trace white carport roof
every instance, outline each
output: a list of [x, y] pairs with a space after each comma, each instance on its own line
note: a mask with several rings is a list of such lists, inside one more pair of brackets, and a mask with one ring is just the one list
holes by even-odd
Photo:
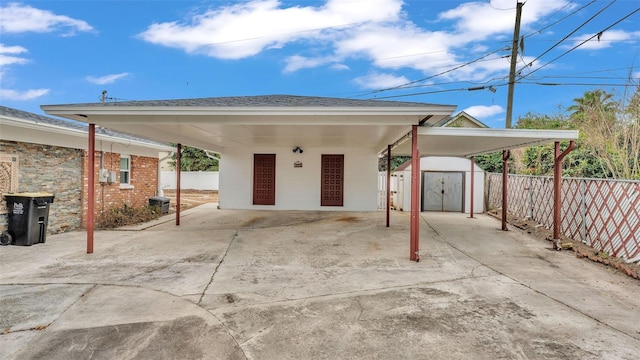
[[[449, 156], [468, 157], [508, 149], [525, 147], [557, 141], [574, 140], [578, 138], [578, 130], [545, 130], [511, 129], [469, 128], [448, 128], [418, 127], [418, 148], [421, 156]], [[410, 134], [399, 140], [392, 150], [392, 155], [411, 155], [412, 148]]]
[[368, 148], [383, 153], [391, 143], [397, 145], [391, 154], [404, 155], [410, 154], [411, 142], [407, 140], [412, 125], [422, 125], [419, 129], [419, 147], [421, 155], [435, 155], [466, 156], [539, 143], [577, 138], [577, 131], [556, 131], [538, 130], [534, 131], [512, 130], [447, 128], [431, 128], [436, 124], [453, 113], [455, 106], [420, 103], [373, 100], [362, 100], [286, 95], [268, 95], [263, 96], [225, 97], [216, 98], [53, 105], [40, 106], [46, 113], [88, 123], [156, 140], [177, 143], [223, 153], [225, 148], [238, 147], [300, 146], [305, 147], [351, 147]]
[[[88, 128], [86, 124], [51, 118], [11, 108], [0, 106], [0, 139], [5, 140], [81, 149], [88, 149]], [[120, 145], [117, 150], [126, 149], [127, 154], [154, 157], [158, 158], [158, 151], [176, 151], [170, 144], [153, 142], [142, 138], [102, 129], [96, 135], [96, 140], [111, 148], [116, 144]]]

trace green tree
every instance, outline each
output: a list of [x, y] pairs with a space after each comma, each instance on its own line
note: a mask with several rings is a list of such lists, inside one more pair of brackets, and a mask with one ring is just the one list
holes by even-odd
[[[411, 156], [393, 156], [392, 154], [391, 159], [391, 170], [393, 171], [399, 166], [405, 163], [406, 162], [411, 160]], [[386, 171], [387, 167], [387, 157], [385, 156], [386, 157], [379, 158], [378, 165], [379, 171]]]
[[[503, 154], [501, 150], [497, 152], [475, 156], [475, 163], [482, 169], [486, 172], [499, 173], [503, 172]], [[508, 161], [508, 173], [515, 173], [514, 162], [513, 156], [511, 156]]]
[[[218, 171], [218, 160], [210, 158], [204, 150], [186, 146], [182, 146], [181, 159], [181, 171]], [[174, 152], [168, 164], [174, 169], [176, 169], [176, 155]]]
[[599, 90], [589, 91], [581, 98], [574, 99], [575, 104], [567, 108], [572, 112], [570, 116], [576, 127], [580, 129], [582, 142], [600, 162], [605, 173], [616, 179], [640, 179], [640, 113], [638, 105], [640, 101], [640, 87], [635, 86], [631, 96], [623, 96], [621, 100], [614, 100], [614, 94]]

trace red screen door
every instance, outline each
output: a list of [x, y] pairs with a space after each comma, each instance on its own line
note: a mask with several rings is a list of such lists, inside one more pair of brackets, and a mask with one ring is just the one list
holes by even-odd
[[343, 206], [344, 174], [344, 155], [322, 155], [321, 166], [322, 181], [321, 188], [321, 206]]
[[276, 154], [254, 154], [254, 168], [253, 191], [253, 205], [275, 205], [275, 186]]

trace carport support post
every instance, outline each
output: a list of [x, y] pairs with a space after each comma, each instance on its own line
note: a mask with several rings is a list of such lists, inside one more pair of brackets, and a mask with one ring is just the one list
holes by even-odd
[[561, 194], [562, 172], [562, 162], [565, 156], [575, 148], [575, 144], [573, 140], [571, 140], [568, 148], [564, 152], [560, 153], [560, 144], [557, 140], [554, 144], [554, 217], [553, 238], [557, 250], [561, 249], [559, 242], [561, 222], [561, 213], [562, 199]]
[[392, 145], [388, 145], [387, 150], [387, 163], [386, 186], [386, 227], [390, 227], [390, 204], [391, 192], [390, 188], [391, 174], [390, 175], [391, 167], [391, 155]]
[[508, 231], [507, 225], [508, 200], [507, 202], [508, 194], [508, 160], [510, 156], [510, 150], [503, 150], [503, 154], [502, 158], [503, 162], [502, 190], [502, 231]]
[[471, 156], [470, 161], [471, 159], [471, 171], [470, 175], [471, 179], [470, 190], [470, 218], [473, 218], [474, 212], [474, 190], [475, 176], [474, 172], [475, 162], [475, 156]]
[[90, 123], [88, 130], [88, 149], [87, 180], [88, 184], [87, 193], [87, 254], [92, 254], [93, 252], [94, 231], [95, 197], [95, 173], [96, 169], [95, 158], [95, 124]]
[[180, 183], [181, 177], [181, 143], [177, 144], [176, 163], [176, 172], [177, 176], [176, 183], [176, 226], [180, 226], [180, 197], [181, 181]]
[[411, 207], [410, 230], [410, 261], [419, 261], [419, 197], [420, 189], [419, 185], [420, 173], [420, 160], [418, 146], [418, 125], [412, 125], [412, 160], [411, 168], [412, 166], [411, 177]]

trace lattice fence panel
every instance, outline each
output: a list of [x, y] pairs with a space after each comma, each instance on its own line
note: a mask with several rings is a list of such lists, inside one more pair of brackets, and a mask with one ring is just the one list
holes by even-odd
[[[600, 251], [605, 251], [617, 257], [640, 261], [640, 181], [624, 181], [589, 179], [564, 178], [562, 184], [561, 233], [567, 236], [585, 243]], [[508, 203], [509, 213], [521, 217], [528, 217], [547, 228], [553, 228], [553, 179], [549, 177], [508, 175]], [[488, 195], [488, 208], [493, 209], [502, 207], [502, 174], [489, 174], [487, 187]]]
[[530, 217], [530, 208], [529, 183], [529, 177], [525, 176], [512, 175], [508, 177], [508, 192], [509, 196], [508, 201], [508, 212], [522, 218]]
[[485, 187], [488, 192], [487, 197], [487, 208], [490, 210], [500, 208], [502, 205], [502, 174], [488, 174], [487, 183]]
[[586, 204], [584, 195], [585, 185], [588, 180], [572, 178], [563, 179], [561, 192], [562, 190], [561, 225], [561, 233], [571, 238], [585, 242], [584, 224], [584, 220], [586, 212]]
[[531, 219], [549, 229], [553, 227], [553, 179], [549, 177], [537, 177], [531, 176], [531, 182], [532, 214]]
[[609, 253], [617, 257], [632, 259], [640, 257], [640, 182], [604, 181], [592, 180], [587, 185], [585, 191], [585, 200], [588, 205], [585, 218], [586, 228], [586, 243], [595, 248]]

